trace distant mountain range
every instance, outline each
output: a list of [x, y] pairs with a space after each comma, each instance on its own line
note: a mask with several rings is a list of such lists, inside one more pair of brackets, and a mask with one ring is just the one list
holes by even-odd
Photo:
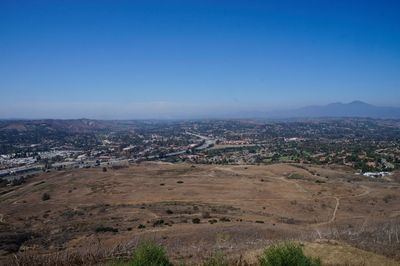
[[82, 133], [87, 133], [97, 131], [105, 130], [112, 127], [114, 125], [112, 121], [107, 121], [84, 119], [70, 119], [66, 120], [58, 119], [41, 119], [37, 120], [0, 120], [0, 132], [6, 130], [14, 130], [22, 132], [27, 131], [37, 131], [50, 133], [51, 132], [59, 132]]
[[358, 117], [381, 118], [400, 118], [400, 108], [396, 107], [381, 107], [373, 105], [360, 101], [354, 101], [349, 103], [332, 103], [327, 105], [321, 106], [309, 106], [293, 110], [276, 112], [271, 112], [267, 114], [268, 117], [273, 118], [310, 118], [333, 117]]
[[[312, 106], [308, 106], [296, 109], [277, 111], [249, 111], [227, 112], [224, 114], [215, 113], [183, 118], [176, 117], [171, 120], [188, 119], [265, 119], [270, 120], [316, 118], [352, 118], [395, 119], [400, 119], [400, 107], [385, 107], [377, 106], [360, 101], [354, 101], [349, 103], [333, 103], [326, 105]], [[24, 131], [39, 127], [48, 129], [72, 132], [89, 132], [113, 129], [114, 130], [130, 128], [138, 123], [164, 121], [169, 119], [145, 120], [138, 119], [126, 120], [107, 120], [85, 119], [0, 119], [0, 130], [13, 130]]]

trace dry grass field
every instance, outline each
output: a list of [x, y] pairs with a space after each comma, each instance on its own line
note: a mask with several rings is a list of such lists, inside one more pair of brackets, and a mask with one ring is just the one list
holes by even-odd
[[[115, 254], [128, 254], [141, 239], [151, 239], [164, 245], [173, 260], [195, 263], [217, 251], [222, 251], [229, 258], [253, 261], [258, 251], [270, 243], [283, 240], [297, 240], [305, 244], [306, 253], [321, 257], [327, 265], [367, 265], [379, 261], [385, 265], [399, 265], [400, 244], [399, 240], [400, 218], [400, 180], [396, 174], [389, 180], [375, 181], [354, 175], [350, 168], [331, 166], [324, 167], [282, 164], [263, 166], [226, 166], [155, 163], [132, 164], [127, 168], [103, 172], [101, 168], [68, 170], [40, 174], [21, 186], [0, 188], [0, 255], [4, 264], [16, 259], [9, 254], [21, 250], [18, 255], [78, 252], [82, 253], [109, 252]], [[347, 255], [348, 262], [342, 262]]]

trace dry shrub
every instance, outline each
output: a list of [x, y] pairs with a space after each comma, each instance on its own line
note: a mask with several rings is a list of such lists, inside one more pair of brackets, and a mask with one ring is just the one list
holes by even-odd
[[363, 226], [360, 228], [353, 228], [334, 226], [331, 227], [326, 231], [322, 233], [322, 238], [341, 240], [346, 242], [355, 247], [368, 251], [384, 255], [385, 256], [396, 259], [400, 259], [400, 224], [398, 220], [394, 219], [395, 220], [390, 220], [384, 223], [373, 224], [368, 226]]
[[70, 251], [64, 251], [54, 252], [47, 254], [39, 254], [33, 250], [31, 251], [19, 252], [7, 257], [4, 261], [0, 261], [0, 265], [19, 266], [30, 266], [34, 265], [47, 266], [68, 266], [72, 265], [76, 266], [85, 265], [94, 265], [103, 264], [111, 258], [126, 257], [128, 254], [124, 246], [119, 245], [112, 249], [105, 249], [99, 242], [89, 249], [77, 251], [76, 250]]

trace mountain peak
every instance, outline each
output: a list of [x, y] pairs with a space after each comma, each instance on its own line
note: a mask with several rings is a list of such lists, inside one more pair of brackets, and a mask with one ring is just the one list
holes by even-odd
[[372, 105], [359, 100], [356, 100], [351, 102], [350, 101], [349, 105], [359, 105], [370, 106]]

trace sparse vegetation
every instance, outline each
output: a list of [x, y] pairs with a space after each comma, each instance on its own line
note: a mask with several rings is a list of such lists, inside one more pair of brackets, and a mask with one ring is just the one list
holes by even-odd
[[[394, 181], [371, 183], [360, 175], [363, 181], [350, 184], [345, 182], [354, 174], [351, 169], [334, 166], [306, 166], [330, 178], [311, 177], [305, 170], [285, 164], [252, 166], [245, 170], [239, 166], [200, 165], [189, 173], [187, 164], [139, 163], [118, 172], [108, 169], [110, 178], [101, 173], [101, 168], [68, 170], [64, 173], [53, 171], [30, 180], [22, 187], [7, 186], [1, 190], [0, 222], [5, 231], [12, 230], [37, 234], [23, 243], [6, 242], [0, 233], [0, 244], [15, 246], [14, 251], [5, 254], [2, 258], [14, 256], [20, 250], [24, 252], [32, 245], [38, 245], [30, 252], [39, 255], [66, 251], [65, 247], [71, 243], [71, 252], [85, 252], [93, 245], [85, 238], [99, 239], [100, 244], [107, 244], [107, 253], [111, 254], [114, 245], [124, 247], [116, 256], [126, 258], [131, 255], [133, 245], [140, 237], [153, 237], [174, 254], [171, 259], [174, 263], [183, 260], [190, 265], [202, 265], [205, 261], [204, 254], [211, 254], [216, 248], [224, 251], [226, 260], [232, 265], [238, 265], [236, 259], [243, 255], [242, 259], [256, 259], [260, 247], [285, 239], [305, 241], [305, 254], [322, 257], [323, 263], [328, 255], [309, 252], [310, 243], [316, 238], [337, 241], [340, 248], [345, 244], [395, 259], [400, 258], [398, 254], [398, 206], [400, 198]], [[286, 176], [296, 172], [304, 174], [305, 179], [289, 181]], [[356, 220], [346, 218], [354, 215], [366, 217], [367, 221], [364, 226]], [[338, 196], [340, 205], [336, 211], [337, 217], [331, 222], [337, 201], [333, 198]], [[41, 196], [45, 192], [51, 195], [51, 200], [42, 202]], [[187, 185], [176, 185], [177, 180], [183, 180]], [[201, 238], [198, 247], [190, 246]], [[45, 234], [46, 230], [53, 232], [50, 238]], [[395, 181], [398, 175], [394, 173], [390, 178]], [[317, 179], [327, 183], [316, 184]], [[259, 182], [261, 177], [269, 182]], [[35, 197], [43, 204], [36, 204]], [[333, 266], [341, 262], [335, 259]], [[96, 230], [100, 225], [111, 228], [100, 228]], [[165, 187], [158, 185], [165, 182]], [[320, 224], [315, 231], [315, 224]], [[261, 240], [260, 235], [267, 236]]]
[[98, 227], [97, 227], [95, 231], [98, 233], [105, 232], [112, 232], [114, 233], [118, 232], [118, 229], [112, 227], [104, 226], [100, 226]]
[[43, 193], [41, 199], [42, 197], [42, 201], [45, 201], [50, 200], [51, 196], [50, 198], [50, 194], [46, 193]]
[[[314, 258], [304, 255], [302, 247], [299, 244], [291, 242], [287, 242], [285, 243], [277, 244], [266, 248], [264, 252], [259, 259], [259, 266], [321, 266], [321, 262], [319, 258]], [[171, 266], [173, 265], [169, 259], [164, 248], [154, 242], [144, 241], [145, 242], [140, 242], [130, 258], [124, 259], [118, 259], [109, 261], [108, 266]], [[208, 258], [206, 258], [202, 265], [205, 266], [229, 266], [230, 264], [225, 258], [224, 254], [221, 252], [217, 252]], [[243, 263], [241, 260], [236, 263]], [[185, 265], [183, 261], [180, 265]]]
[[218, 252], [212, 256], [205, 261], [204, 266], [229, 266], [228, 262], [225, 259], [223, 253], [219, 252]]
[[211, 224], [213, 224], [219, 222], [215, 219], [212, 219], [207, 221]]
[[296, 173], [293, 173], [291, 174], [286, 178], [291, 179], [304, 179], [304, 176]]
[[11, 182], [11, 186], [18, 186], [24, 184], [26, 182], [26, 178], [22, 177], [21, 178], [17, 178], [12, 180]]
[[396, 196], [391, 194], [387, 195], [385, 195], [382, 200], [386, 203], [388, 203], [392, 200], [396, 198]]
[[159, 219], [153, 222], [153, 227], [161, 226], [164, 225], [164, 220], [163, 219]]

